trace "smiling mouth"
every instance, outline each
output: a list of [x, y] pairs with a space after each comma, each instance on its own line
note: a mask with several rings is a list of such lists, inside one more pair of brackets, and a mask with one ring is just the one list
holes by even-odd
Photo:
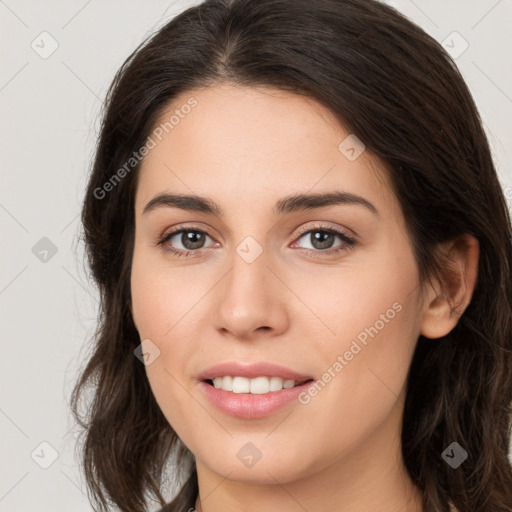
[[288, 389], [306, 384], [313, 381], [313, 379], [309, 379], [301, 381], [297, 381], [274, 376], [261, 376], [254, 378], [250, 378], [239, 376], [220, 376], [213, 379], [206, 379], [204, 382], [218, 389], [238, 394], [265, 394], [278, 392], [284, 389]]

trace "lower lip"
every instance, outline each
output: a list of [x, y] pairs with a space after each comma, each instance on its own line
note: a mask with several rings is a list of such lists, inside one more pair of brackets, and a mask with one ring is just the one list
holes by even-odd
[[301, 385], [263, 394], [235, 393], [217, 388], [205, 382], [199, 382], [200, 388], [211, 402], [214, 405], [220, 410], [225, 413], [232, 416], [245, 419], [255, 419], [269, 416], [293, 401], [298, 401], [298, 396], [309, 387], [312, 381], [309, 381]]

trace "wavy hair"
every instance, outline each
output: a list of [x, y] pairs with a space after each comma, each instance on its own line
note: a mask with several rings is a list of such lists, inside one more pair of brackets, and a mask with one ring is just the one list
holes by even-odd
[[[193, 505], [198, 489], [194, 458], [165, 419], [151, 391], [143, 365], [133, 352], [141, 342], [130, 312], [130, 276], [134, 237], [134, 200], [140, 162], [126, 166], [135, 152], [143, 145], [160, 115], [179, 93], [226, 82], [248, 87], [268, 86], [312, 98], [328, 108], [383, 165], [402, 208], [422, 283], [435, 277], [447, 284], [450, 271], [435, 249], [465, 233], [474, 236], [480, 244], [478, 279], [471, 301], [451, 333], [435, 341], [419, 337], [409, 372], [401, 439], [406, 470], [422, 493], [424, 512], [448, 512], [450, 501], [461, 512], [510, 512], [512, 508], [512, 471], [508, 454], [510, 447], [512, 387], [512, 247], [510, 215], [475, 103], [457, 67], [439, 43], [394, 9], [374, 0], [209, 0], [183, 11], [141, 44], [120, 67], [107, 93], [98, 143], [82, 209], [83, 237], [90, 270], [100, 294], [100, 312], [92, 349], [72, 392], [71, 410], [83, 433], [81, 460], [94, 510], [106, 511], [112, 504], [124, 512], [144, 512], [149, 496], [163, 505], [167, 461], [178, 486], [174, 499], [164, 510], [177, 512]], [[455, 470], [440, 455], [454, 440], [468, 452], [468, 458]], [[114, 175], [125, 165], [122, 180], [113, 180]], [[80, 404], [90, 390], [84, 412]]]

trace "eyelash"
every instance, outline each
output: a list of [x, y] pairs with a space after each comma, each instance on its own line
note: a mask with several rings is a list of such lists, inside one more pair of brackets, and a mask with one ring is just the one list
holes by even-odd
[[[309, 253], [315, 255], [335, 254], [352, 249], [358, 244], [355, 239], [350, 237], [343, 232], [328, 226], [322, 225], [318, 225], [300, 231], [295, 240], [302, 238], [306, 234], [316, 232], [328, 233], [339, 237], [343, 242], [338, 248], [324, 250], [308, 249], [304, 249]], [[164, 251], [178, 257], [191, 257], [201, 251], [201, 249], [193, 250], [184, 250], [176, 249], [167, 243], [172, 237], [179, 233], [190, 232], [203, 234], [212, 238], [206, 231], [189, 225], [185, 230], [182, 225], [178, 227], [170, 232], [164, 234], [157, 240], [157, 245], [162, 247]]]

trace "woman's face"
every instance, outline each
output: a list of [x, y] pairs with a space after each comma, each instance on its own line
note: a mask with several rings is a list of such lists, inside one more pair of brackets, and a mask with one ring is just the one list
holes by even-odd
[[[239, 88], [225, 84], [180, 95], [162, 118], [162, 124], [175, 116], [165, 129], [156, 125], [140, 173], [135, 205], [136, 231], [131, 283], [133, 317], [147, 356], [146, 371], [154, 396], [171, 426], [195, 456], [197, 464], [229, 479], [262, 483], [288, 482], [311, 475], [335, 464], [353, 469], [397, 452], [406, 378], [420, 328], [424, 300], [401, 209], [388, 185], [387, 175], [356, 138], [336, 122], [332, 114], [311, 99], [271, 89]], [[169, 196], [199, 196], [198, 200], [177, 200]], [[219, 389], [204, 381], [215, 376]], [[208, 371], [221, 363], [229, 367]], [[331, 193], [331, 202], [320, 198]], [[207, 200], [212, 212], [201, 203]]]

